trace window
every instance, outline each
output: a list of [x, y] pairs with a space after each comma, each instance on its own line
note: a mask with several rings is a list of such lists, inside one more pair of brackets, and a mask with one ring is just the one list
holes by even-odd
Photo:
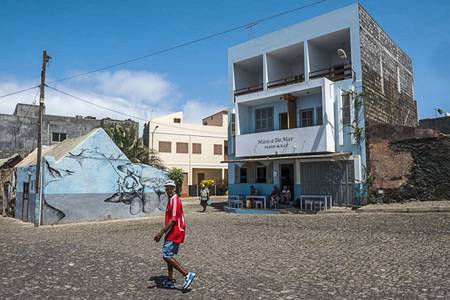
[[224, 143], [224, 159], [227, 160], [228, 158], [228, 141], [225, 140]]
[[173, 119], [174, 123], [181, 123], [181, 118], [175, 118]]
[[273, 107], [268, 107], [270, 108], [256, 109], [255, 112], [255, 123], [256, 121], [255, 128], [256, 132], [270, 131], [273, 130]]
[[256, 183], [266, 183], [267, 179], [267, 168], [263, 166], [259, 166], [257, 167], [256, 168]]
[[316, 126], [319, 125], [323, 125], [322, 108], [323, 107], [316, 107]]
[[52, 135], [52, 142], [60, 142], [64, 141], [67, 137], [67, 134], [65, 133], [59, 133], [53, 132]]
[[214, 144], [214, 155], [222, 155], [222, 145], [218, 144]]
[[240, 183], [247, 183], [247, 168], [244, 167], [244, 168], [241, 167], [239, 171], [240, 173]]
[[163, 141], [159, 141], [159, 152], [163, 153], [163, 152], [167, 153], [171, 153], [171, 142]]
[[176, 145], [176, 153], [188, 153], [188, 143], [177, 142]]
[[342, 115], [343, 125], [349, 125], [351, 124], [350, 105], [351, 107], [350, 100], [350, 95], [346, 93], [342, 95]]
[[288, 114], [286, 113], [280, 113], [279, 116], [279, 128], [280, 130], [287, 129], [288, 129]]
[[193, 143], [192, 146], [192, 153], [195, 154], [201, 154], [201, 144], [199, 143]]
[[300, 127], [306, 127], [313, 126], [313, 116], [314, 110], [312, 109], [308, 109], [306, 110], [301, 110], [300, 113]]
[[235, 116], [234, 112], [231, 116], [231, 133], [234, 137], [235, 133]]

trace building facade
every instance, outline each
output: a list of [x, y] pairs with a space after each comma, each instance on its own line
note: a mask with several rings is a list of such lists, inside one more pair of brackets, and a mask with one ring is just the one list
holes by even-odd
[[224, 186], [226, 186], [227, 170], [227, 164], [222, 162], [227, 159], [227, 144], [228, 112], [225, 110], [212, 115], [203, 119], [202, 124], [191, 124], [183, 122], [183, 114], [179, 112], [156, 118], [146, 124], [144, 130], [143, 138], [145, 146], [158, 152], [166, 167], [171, 168], [179, 168], [183, 170], [184, 176], [182, 191], [182, 196], [196, 196], [198, 192], [198, 186], [203, 179], [210, 179], [214, 180], [217, 186], [221, 191], [214, 190], [218, 193], [223, 192]]
[[367, 161], [370, 154], [366, 144], [370, 138], [366, 134], [365, 127], [380, 123], [417, 126], [416, 104], [413, 93], [412, 61], [387, 35], [360, 5], [354, 4], [232, 47], [228, 52], [229, 96], [232, 102], [230, 110], [229, 149], [229, 195], [248, 195], [252, 184], [260, 195], [269, 195], [275, 185], [281, 188], [286, 185], [297, 200], [301, 195], [330, 195], [334, 205], [352, 205], [363, 196], [369, 172]]
[[[18, 103], [12, 115], [6, 114], [0, 114], [0, 158], [8, 157], [14, 153], [18, 153], [25, 156], [32, 151], [37, 145], [37, 127], [39, 112], [39, 106]], [[50, 115], [45, 114], [43, 121], [43, 132], [42, 139], [43, 145], [51, 145], [59, 143], [66, 139], [75, 138], [88, 133], [95, 128], [107, 128], [119, 124], [122, 126], [134, 128], [137, 138], [139, 131], [139, 124], [131, 120], [116, 120], [108, 118], [100, 119], [93, 117], [85, 117], [79, 116], [73, 117]]]

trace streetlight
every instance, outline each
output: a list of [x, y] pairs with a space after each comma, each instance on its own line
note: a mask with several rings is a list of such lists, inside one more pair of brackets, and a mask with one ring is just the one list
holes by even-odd
[[340, 59], [345, 60], [347, 65], [350, 65], [350, 68], [352, 72], [353, 79], [355, 82], [356, 78], [356, 73], [353, 68], [345, 51], [341, 48], [340, 47], [337, 51], [337, 54]]
[[159, 127], [157, 124], [151, 134], [152, 136], [152, 145], [151, 149], [153, 153], [154, 150], [154, 134], [155, 132]]

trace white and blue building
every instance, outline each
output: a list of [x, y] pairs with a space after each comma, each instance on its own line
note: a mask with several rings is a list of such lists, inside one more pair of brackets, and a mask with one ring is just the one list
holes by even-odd
[[366, 173], [366, 146], [362, 132], [365, 125], [364, 106], [358, 95], [363, 89], [361, 51], [360, 5], [354, 4], [265, 35], [232, 47], [228, 49], [228, 67], [229, 97], [232, 103], [230, 108], [229, 153], [229, 195], [249, 196], [251, 185], [255, 186], [259, 195], [270, 195], [275, 184], [281, 189], [285, 184], [297, 200], [302, 195], [332, 195], [333, 205], [347, 206], [353, 205], [364, 186]]

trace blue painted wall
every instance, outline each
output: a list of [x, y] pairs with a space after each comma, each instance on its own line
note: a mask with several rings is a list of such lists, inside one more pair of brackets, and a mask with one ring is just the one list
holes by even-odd
[[[147, 165], [131, 163], [109, 137], [103, 129], [96, 129], [90, 133], [88, 137], [73, 148], [61, 158], [57, 160], [51, 155], [44, 156], [43, 162], [43, 224], [49, 224], [134, 217], [142, 216], [146, 213], [158, 211], [164, 208], [166, 198], [163, 185], [168, 176], [165, 172]], [[34, 166], [17, 168], [17, 179], [18, 197], [23, 195], [21, 188], [25, 182], [34, 177]], [[18, 218], [21, 218], [21, 206], [16, 211]]]

